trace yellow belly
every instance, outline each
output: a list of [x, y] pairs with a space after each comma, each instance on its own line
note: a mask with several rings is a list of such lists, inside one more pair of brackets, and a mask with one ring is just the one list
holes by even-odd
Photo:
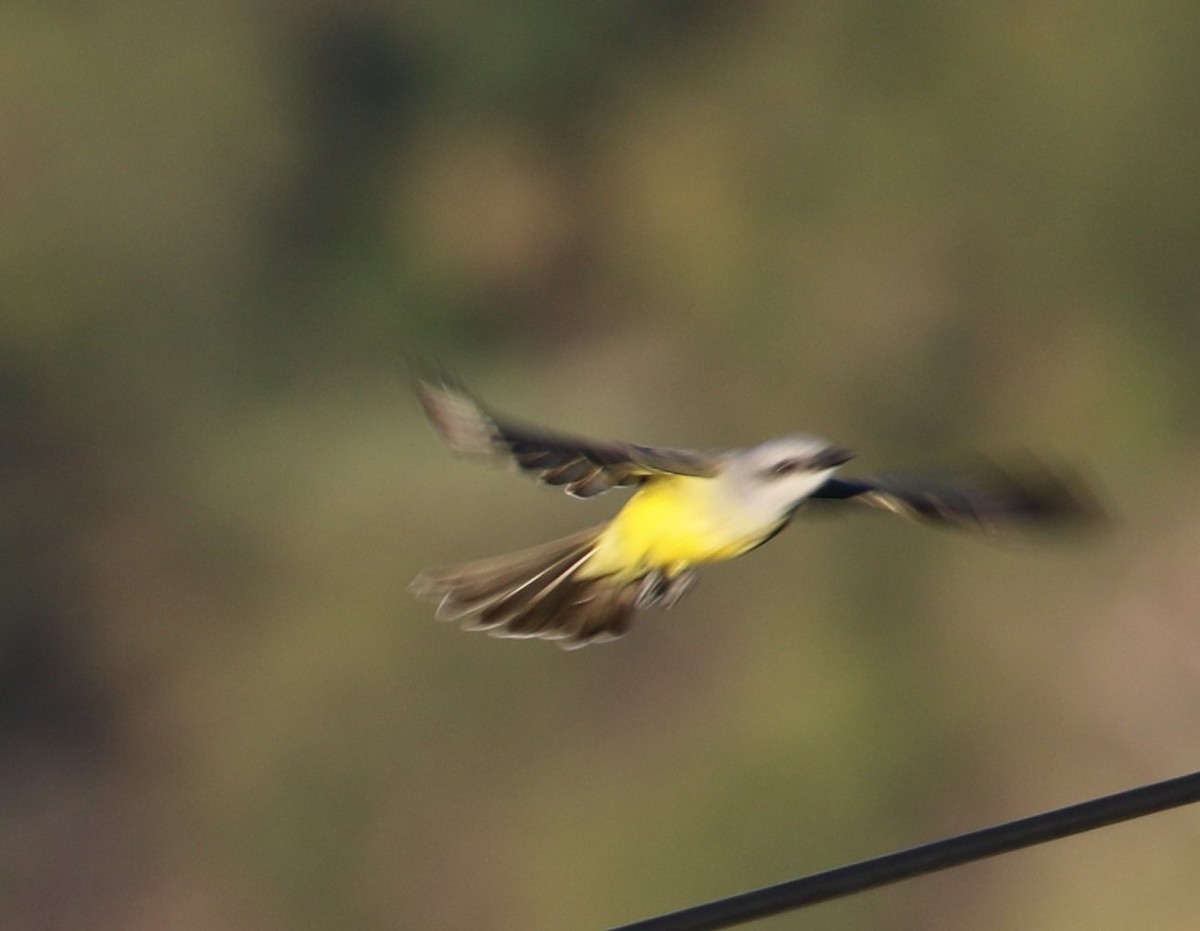
[[584, 571], [587, 576], [614, 574], [632, 579], [656, 568], [672, 576], [693, 565], [732, 559], [761, 542], [775, 527], [771, 526], [748, 529], [734, 521], [713, 494], [712, 479], [683, 476], [672, 476], [650, 481], [635, 494], [602, 533], [595, 552]]

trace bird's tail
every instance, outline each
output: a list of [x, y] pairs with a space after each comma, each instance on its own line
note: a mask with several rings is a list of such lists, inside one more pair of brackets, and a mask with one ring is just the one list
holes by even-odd
[[592, 642], [613, 639], [626, 633], [635, 608], [663, 597], [662, 584], [652, 590], [645, 578], [624, 579], [614, 576], [588, 576], [584, 570], [606, 525], [601, 525], [535, 548], [462, 565], [424, 571], [410, 586], [416, 595], [439, 603], [436, 615], [439, 620], [462, 620], [465, 630], [488, 630], [496, 637], [557, 639], [564, 648], [576, 648]]

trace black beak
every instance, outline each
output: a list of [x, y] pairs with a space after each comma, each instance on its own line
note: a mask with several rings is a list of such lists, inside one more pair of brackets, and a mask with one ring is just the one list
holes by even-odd
[[810, 468], [814, 471], [829, 469], [839, 466], [851, 460], [855, 454], [848, 449], [837, 447], [829, 447], [811, 457]]

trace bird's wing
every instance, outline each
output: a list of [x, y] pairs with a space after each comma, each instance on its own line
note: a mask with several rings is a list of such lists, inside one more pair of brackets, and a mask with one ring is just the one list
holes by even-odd
[[580, 498], [592, 497], [616, 486], [635, 485], [659, 473], [710, 477], [716, 473], [719, 461], [716, 456], [692, 451], [658, 448], [620, 442], [598, 441], [551, 431], [498, 416], [462, 390], [445, 384], [436, 384], [420, 381], [417, 391], [427, 415], [443, 439], [454, 451], [473, 456], [506, 459], [546, 484], [563, 487], [567, 493]]
[[1023, 463], [1020, 469], [1002, 469], [996, 465], [939, 476], [898, 475], [873, 479], [831, 478], [810, 497], [816, 502], [853, 501], [931, 523], [985, 531], [1000, 531], [1012, 528], [1077, 524], [1097, 521], [1101, 516], [1100, 508], [1076, 476], [1033, 463]]

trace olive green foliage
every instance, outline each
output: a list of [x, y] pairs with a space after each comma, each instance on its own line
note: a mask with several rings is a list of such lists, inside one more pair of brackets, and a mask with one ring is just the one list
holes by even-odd
[[[1200, 680], [1200, 375], [1200, 26], [1192, 3], [776, 2], [265, 3], [16, 2], [0, 8], [0, 415], [3, 428], [0, 587], [0, 925], [7, 929], [569, 929], [615, 924], [1193, 769]], [[1115, 516], [1097, 537], [987, 542], [875, 515], [803, 518], [770, 546], [711, 572], [671, 613], [649, 612], [626, 640], [573, 653], [456, 632], [405, 590], [419, 568], [525, 547], [604, 519], [620, 495], [579, 503], [450, 455], [422, 420], [406, 383], [413, 358], [445, 365], [500, 408], [583, 432], [668, 445], [725, 446], [801, 429], [859, 449], [860, 471], [1032, 451], [1082, 467]], [[1200, 819], [1186, 809], [812, 910], [804, 928], [1192, 929], [1200, 910]]]

